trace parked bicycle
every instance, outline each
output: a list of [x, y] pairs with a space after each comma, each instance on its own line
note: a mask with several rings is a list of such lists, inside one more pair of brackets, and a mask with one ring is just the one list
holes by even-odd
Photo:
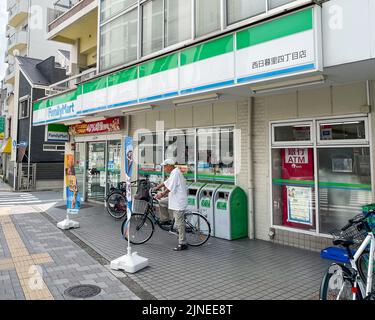
[[348, 224], [340, 230], [332, 233], [334, 238], [333, 243], [336, 247], [330, 247], [322, 250], [321, 254], [322, 258], [333, 260], [337, 262], [331, 264], [322, 280], [320, 290], [320, 300], [371, 300], [375, 299], [375, 287], [373, 284], [374, 264], [375, 242], [374, 234], [375, 228], [375, 206], [372, 204], [373, 208], [366, 213], [360, 214], [349, 220]]
[[118, 186], [119, 187], [111, 187], [105, 199], [105, 206], [107, 211], [112, 217], [116, 219], [120, 219], [124, 217], [126, 214], [127, 210], [126, 187], [126, 183], [124, 182], [120, 182]]
[[[127, 200], [126, 191], [127, 187], [126, 182], [120, 182], [117, 188], [112, 186], [109, 191], [105, 199], [105, 206], [107, 211], [113, 218], [117, 219], [121, 219], [126, 215], [127, 211]], [[131, 187], [135, 187], [139, 188], [143, 186], [147, 186], [150, 182], [147, 176], [146, 178], [137, 180], [131, 182]]]
[[[133, 206], [134, 211], [132, 214], [130, 221], [130, 228], [129, 232], [130, 236], [130, 242], [135, 245], [144, 243], [151, 239], [155, 228], [155, 223], [163, 230], [175, 235], [178, 236], [178, 232], [175, 223], [174, 219], [169, 223], [162, 222], [156, 213], [156, 206], [159, 205], [159, 201], [154, 198], [156, 193], [151, 187], [149, 191], [149, 196], [147, 200], [139, 200], [135, 199]], [[198, 212], [186, 211], [185, 214], [185, 227], [187, 244], [191, 246], [200, 246], [207, 242], [210, 237], [211, 229], [210, 224], [204, 216]], [[128, 240], [126, 233], [126, 221], [124, 221], [121, 228], [123, 236]]]

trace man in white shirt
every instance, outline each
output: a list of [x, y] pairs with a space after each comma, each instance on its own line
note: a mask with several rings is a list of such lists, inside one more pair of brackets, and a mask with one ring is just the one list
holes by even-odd
[[187, 196], [186, 181], [182, 174], [180, 170], [173, 159], [167, 159], [160, 165], [164, 167], [164, 171], [171, 174], [165, 182], [158, 185], [154, 190], [158, 190], [164, 187], [165, 191], [157, 194], [155, 198], [159, 200], [167, 196], [168, 194], [168, 208], [173, 212], [173, 216], [179, 233], [179, 245], [173, 250], [178, 251], [189, 249], [188, 248], [185, 235], [185, 228], [184, 215], [187, 205]]

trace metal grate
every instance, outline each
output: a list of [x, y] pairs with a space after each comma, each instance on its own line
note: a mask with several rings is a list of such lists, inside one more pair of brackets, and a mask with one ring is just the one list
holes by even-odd
[[97, 286], [93, 285], [78, 285], [69, 288], [64, 291], [65, 295], [77, 298], [88, 298], [93, 297], [97, 295], [101, 292], [101, 288]]

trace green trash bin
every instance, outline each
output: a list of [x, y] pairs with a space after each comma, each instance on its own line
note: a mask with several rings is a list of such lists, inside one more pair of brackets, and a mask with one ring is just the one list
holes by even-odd
[[195, 182], [191, 184], [190, 184], [187, 189], [187, 197], [188, 205], [187, 209], [190, 210], [198, 210], [199, 208], [199, 192], [201, 189], [205, 184], [206, 183], [199, 182]]
[[215, 237], [231, 240], [248, 237], [248, 214], [247, 195], [240, 187], [231, 185], [223, 185], [215, 192], [214, 222]]
[[213, 236], [215, 235], [214, 228], [215, 230], [214, 223], [214, 212], [215, 204], [214, 199], [217, 189], [221, 186], [220, 184], [208, 183], [202, 188], [201, 189], [199, 195], [199, 209], [202, 214], [206, 217], [210, 224], [211, 228], [211, 235]]

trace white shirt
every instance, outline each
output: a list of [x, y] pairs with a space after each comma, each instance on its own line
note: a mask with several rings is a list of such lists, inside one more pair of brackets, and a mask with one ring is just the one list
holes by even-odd
[[168, 179], [163, 183], [169, 191], [168, 198], [168, 205], [169, 209], [174, 210], [185, 210], [187, 206], [187, 193], [186, 182], [180, 170], [176, 167], [171, 173]]

